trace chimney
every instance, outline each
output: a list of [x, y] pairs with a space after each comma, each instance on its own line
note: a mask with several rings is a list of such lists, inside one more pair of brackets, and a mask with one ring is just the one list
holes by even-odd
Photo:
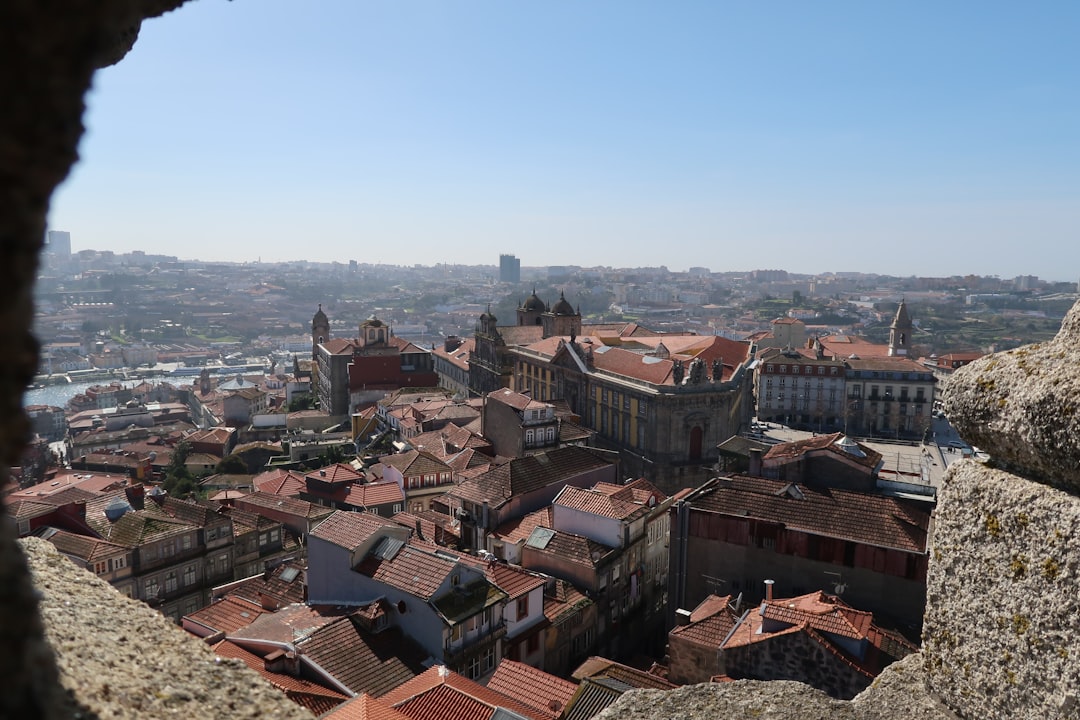
[[421, 519], [417, 518], [415, 522], [415, 531], [418, 539], [425, 540], [422, 530], [421, 523]]
[[286, 651], [278, 649], [264, 656], [264, 669], [269, 672], [278, 673], [282, 673], [285, 669], [285, 665]]
[[680, 608], [676, 610], [675, 617], [677, 626], [686, 626], [690, 623], [692, 611]]
[[765, 588], [765, 598], [766, 602], [771, 602], [773, 599], [773, 588], [775, 581], [771, 579], [764, 580]]
[[132, 508], [139, 510], [144, 508], [145, 487], [141, 484], [128, 485], [124, 488], [126, 497]]
[[748, 475], [755, 477], [762, 477], [762, 449], [753, 448], [749, 450], [749, 460]]

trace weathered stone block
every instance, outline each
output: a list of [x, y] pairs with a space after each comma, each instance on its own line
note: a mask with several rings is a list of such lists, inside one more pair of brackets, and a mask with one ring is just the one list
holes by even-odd
[[1080, 554], [1080, 498], [1060, 489], [1026, 481], [1019, 477], [969, 460], [951, 467], [940, 493], [928, 583], [928, 606], [925, 618], [923, 654], [930, 688], [964, 718], [1007, 719], [1080, 717], [1080, 595], [1077, 591]]
[[1080, 490], [1080, 371], [1080, 306], [1079, 302], [1068, 313], [1058, 334], [1053, 340], [987, 356], [957, 371], [944, 388], [943, 395], [945, 408], [950, 420], [967, 441], [991, 453], [996, 461], [1013, 472], [1034, 481]]

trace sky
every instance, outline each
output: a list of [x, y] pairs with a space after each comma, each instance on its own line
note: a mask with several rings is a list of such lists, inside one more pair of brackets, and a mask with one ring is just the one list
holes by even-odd
[[98, 72], [89, 96], [79, 163], [52, 199], [49, 228], [70, 231], [73, 250], [141, 250], [199, 260], [497, 264], [499, 253], [515, 253], [523, 265], [707, 267], [716, 272], [778, 267], [793, 272], [863, 271], [905, 276], [1024, 275], [1075, 282], [1080, 268], [1080, 2], [1065, 1], [915, 0], [900, 2], [773, 0], [769, 2], [592, 0], [509, 1], [505, 0], [194, 0], [173, 13], [144, 22], [136, 47], [117, 65]]

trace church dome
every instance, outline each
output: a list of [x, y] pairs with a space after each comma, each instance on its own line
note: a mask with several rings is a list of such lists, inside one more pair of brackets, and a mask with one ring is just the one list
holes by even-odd
[[569, 302], [565, 299], [564, 294], [560, 291], [560, 298], [552, 308], [551, 312], [556, 315], [574, 315], [575, 313], [574, 309]]
[[545, 304], [536, 294], [534, 289], [533, 293], [526, 299], [522, 305], [521, 309], [526, 311], [545, 312]]

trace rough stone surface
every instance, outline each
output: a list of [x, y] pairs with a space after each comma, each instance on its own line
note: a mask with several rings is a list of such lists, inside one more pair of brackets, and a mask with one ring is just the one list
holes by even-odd
[[31, 538], [19, 542], [26, 552], [35, 586], [42, 595], [40, 605], [47, 641], [55, 653], [59, 673], [58, 700], [66, 706], [59, 716], [140, 720], [210, 717], [310, 720], [312, 716], [241, 662], [219, 659], [207, 645], [182, 631], [158, 612], [139, 602], [119, 595], [114, 588], [65, 558], [47, 541]]
[[[1070, 550], [1080, 529], [1076, 498], [1049, 485], [1077, 492], [1080, 478], [1080, 305], [1073, 308], [1054, 341], [987, 357], [959, 371], [945, 387], [945, 408], [966, 439], [985, 449], [1016, 476], [964, 462], [952, 470], [939, 500], [937, 545], [932, 559], [925, 652], [889, 667], [872, 686], [850, 702], [837, 701], [796, 682], [745, 682], [687, 687], [668, 693], [637, 691], [627, 694], [601, 718], [827, 718], [944, 720], [949, 717], [926, 688], [937, 691], [962, 718], [1080, 718], [1075, 696], [1080, 651], [1067, 643], [1076, 636], [1078, 553]], [[187, 639], [155, 612], [124, 598], [38, 541], [27, 542], [39, 589], [34, 588], [11, 522], [0, 524], [0, 718], [190, 717], [304, 717], [307, 713], [279, 696], [246, 669], [216, 664], [199, 642]], [[0, 204], [0, 329], [8, 351], [0, 368], [0, 482], [17, 459], [30, 431], [20, 398], [37, 365], [37, 345], [31, 333], [32, 289], [50, 196], [76, 160], [85, 95], [96, 68], [119, 61], [136, 41], [141, 21], [181, 6], [186, 0], [3, 0], [0, 4]], [[39, 593], [46, 621], [38, 612]]]
[[[4, 98], [0, 121], [0, 285], [4, 293], [0, 308], [0, 330], [7, 351], [0, 367], [0, 483], [7, 481], [7, 468], [16, 464], [29, 434], [29, 422], [21, 409], [22, 393], [37, 368], [38, 346], [32, 335], [32, 291], [50, 196], [77, 158], [77, 146], [82, 133], [83, 100], [95, 68], [119, 60], [133, 44], [142, 18], [162, 13], [181, 4], [183, 0], [5, 0], [0, 3], [0, 98]], [[46, 718], [70, 716], [57, 706], [56, 673], [49, 648], [43, 642], [42, 629], [26, 564], [16, 544], [14, 524], [0, 521], [0, 695], [0, 718]]]
[[1080, 555], [1080, 499], [1061, 489], [1035, 483], [970, 460], [952, 466], [939, 495], [939, 507], [928, 580], [928, 608], [924, 619], [924, 651], [930, 687], [965, 718], [1080, 718], [1080, 596], [1077, 592]]
[[769, 720], [813, 720], [819, 718], [846, 720], [957, 720], [957, 716], [929, 693], [925, 685], [923, 657], [917, 653], [887, 668], [870, 687], [850, 701], [836, 700], [802, 683], [787, 681], [743, 681], [686, 686], [672, 691], [639, 690], [628, 692], [598, 716], [596, 720], [658, 720], [672, 718], [702, 720], [755, 718]]
[[984, 357], [958, 370], [944, 387], [943, 400], [947, 416], [967, 441], [990, 452], [999, 465], [1027, 479], [1068, 488], [1075, 492], [1080, 489], [1080, 375], [1076, 369], [1080, 364], [1080, 306], [1079, 302], [1068, 313], [1058, 334], [1051, 340]]
[[924, 657], [917, 652], [891, 665], [875, 679], [869, 687], [851, 701], [856, 717], [860, 720], [936, 720], [957, 720], [958, 716], [945, 706], [941, 700], [928, 691], [926, 680]]
[[650, 690], [636, 690], [625, 693], [612, 705], [596, 716], [594, 720], [658, 720], [662, 718], [679, 718], [685, 720], [704, 720], [754, 718], [762, 720], [858, 720], [850, 702], [833, 699], [805, 684], [789, 681], [757, 681], [741, 680], [736, 682], [692, 685], [668, 691]]

